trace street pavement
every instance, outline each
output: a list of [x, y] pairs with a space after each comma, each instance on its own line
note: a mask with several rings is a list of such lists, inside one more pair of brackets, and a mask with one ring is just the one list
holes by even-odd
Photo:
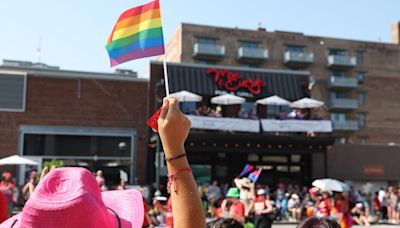
[[[294, 224], [275, 224], [271, 227], [274, 228], [296, 228], [296, 225]], [[400, 225], [372, 225], [369, 227], [374, 228], [391, 228], [400, 227]], [[351, 226], [357, 228], [361, 228], [365, 226]]]

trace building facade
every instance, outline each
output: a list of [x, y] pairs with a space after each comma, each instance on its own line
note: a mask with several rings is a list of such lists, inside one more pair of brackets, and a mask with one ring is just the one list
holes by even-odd
[[[201, 95], [202, 100], [198, 102], [181, 102], [181, 108], [190, 120], [192, 124], [190, 133], [185, 145], [186, 151], [196, 179], [199, 183], [210, 183], [213, 178], [223, 183], [228, 183], [239, 174], [242, 168], [248, 163], [264, 170], [258, 182], [273, 186], [280, 182], [300, 185], [309, 185], [314, 178], [327, 175], [327, 148], [333, 144], [331, 120], [277, 120], [269, 118], [273, 113], [269, 113], [265, 105], [253, 106], [257, 100], [274, 95], [290, 100], [296, 100], [308, 96], [309, 72], [305, 71], [253, 69], [240, 67], [180, 63], [167, 63], [170, 94], [184, 90]], [[150, 107], [150, 112], [155, 112], [157, 107], [161, 107], [161, 99], [164, 95], [164, 84], [162, 83], [164, 75], [162, 62], [151, 62], [150, 88], [154, 88], [155, 96], [150, 96], [150, 104], [156, 104]], [[245, 97], [245, 102], [241, 104], [223, 105], [212, 104], [210, 100], [214, 97], [229, 92]], [[210, 112], [205, 115], [197, 111], [203, 107], [207, 107], [211, 110], [221, 109], [221, 115], [214, 115]], [[253, 108], [257, 108], [251, 118], [239, 115]], [[150, 154], [158, 153], [155, 144]], [[306, 134], [311, 131], [317, 133], [312, 135]], [[166, 173], [160, 173], [165, 177]]]
[[[309, 72], [309, 92], [308, 96], [325, 102], [327, 108], [318, 110], [319, 115], [332, 121], [335, 144], [328, 152], [329, 161], [328, 176], [357, 181], [364, 181], [373, 180], [386, 182], [400, 180], [400, 168], [391, 163], [392, 159], [400, 159], [400, 102], [398, 98], [400, 85], [400, 22], [392, 25], [392, 43], [382, 43], [313, 36], [290, 32], [280, 31], [269, 32], [265, 29], [249, 30], [234, 28], [226, 28], [188, 24], [182, 24], [173, 35], [167, 45], [167, 57], [170, 62], [200, 64], [205, 65], [239, 67], [256, 70], [263, 69], [305, 71]], [[363, 163], [358, 165], [353, 165], [341, 162], [339, 153], [352, 154], [362, 150], [364, 154], [356, 153]], [[384, 167], [381, 172], [373, 174], [363, 171], [365, 167]], [[336, 169], [347, 170], [349, 175], [339, 175]], [[386, 158], [378, 160], [372, 159], [378, 154]], [[356, 172], [363, 175], [351, 175]], [[392, 173], [388, 170], [398, 170]]]
[[[27, 62], [5, 60], [0, 67], [0, 158], [15, 154], [23, 155], [41, 163], [52, 159], [63, 160], [65, 166], [82, 166], [94, 171], [98, 169], [102, 170], [109, 184], [118, 184], [120, 170], [127, 172], [132, 184], [135, 178], [139, 178], [139, 182], [145, 183], [147, 176], [147, 128], [146, 124], [147, 114], [147, 98], [148, 80], [137, 78], [135, 72], [119, 70], [114, 73], [83, 72], [63, 70], [43, 64], [34, 64]], [[20, 181], [24, 181], [25, 171], [19, 169]], [[2, 166], [2, 170], [15, 168]]]

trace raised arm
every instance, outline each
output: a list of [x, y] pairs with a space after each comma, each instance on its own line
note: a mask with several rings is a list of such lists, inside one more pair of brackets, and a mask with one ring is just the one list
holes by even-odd
[[[179, 156], [185, 154], [184, 143], [189, 133], [191, 123], [181, 112], [178, 107], [178, 100], [171, 98], [165, 98], [160, 116], [158, 120], [159, 133], [161, 138], [166, 159], [169, 176], [172, 205], [172, 210], [175, 228], [184, 228], [191, 227], [196, 228], [205, 227], [205, 216], [203, 211], [200, 197], [198, 193], [196, 184], [193, 176], [186, 156]], [[177, 158], [170, 160], [167, 158]]]

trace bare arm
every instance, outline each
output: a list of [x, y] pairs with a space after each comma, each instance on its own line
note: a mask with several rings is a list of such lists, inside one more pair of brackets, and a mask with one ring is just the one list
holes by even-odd
[[[205, 227], [205, 217], [202, 206], [201, 201], [194, 178], [191, 172], [184, 171], [176, 175], [175, 183], [172, 183], [171, 190], [173, 216], [174, 220], [174, 227], [177, 228], [184, 227], [182, 228], [191, 227], [195, 228], [200, 227]], [[163, 144], [164, 153], [166, 157], [173, 157], [185, 153], [184, 144], [189, 132], [190, 126], [190, 121], [180, 112], [177, 100], [172, 98], [165, 98], [161, 113], [158, 122], [160, 136]], [[186, 157], [181, 157], [181, 158], [167, 162], [168, 173], [171, 175], [183, 169], [190, 167]]]

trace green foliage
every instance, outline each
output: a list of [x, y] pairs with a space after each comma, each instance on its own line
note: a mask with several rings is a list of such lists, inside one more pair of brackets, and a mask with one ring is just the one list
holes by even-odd
[[43, 163], [43, 168], [48, 167], [49, 171], [53, 165], [54, 166], [57, 167], [55, 168], [62, 167], [64, 166], [64, 162], [61, 160], [50, 160], [52, 161], [47, 161]]
[[42, 169], [41, 171], [36, 174], [36, 179], [38, 182], [41, 176], [42, 172], [42, 171], [45, 167], [48, 167], [49, 171], [53, 165], [54, 166], [57, 167], [55, 168], [62, 167], [64, 166], [64, 162], [62, 160], [58, 160], [52, 159], [54, 160], [44, 162], [43, 165]]

